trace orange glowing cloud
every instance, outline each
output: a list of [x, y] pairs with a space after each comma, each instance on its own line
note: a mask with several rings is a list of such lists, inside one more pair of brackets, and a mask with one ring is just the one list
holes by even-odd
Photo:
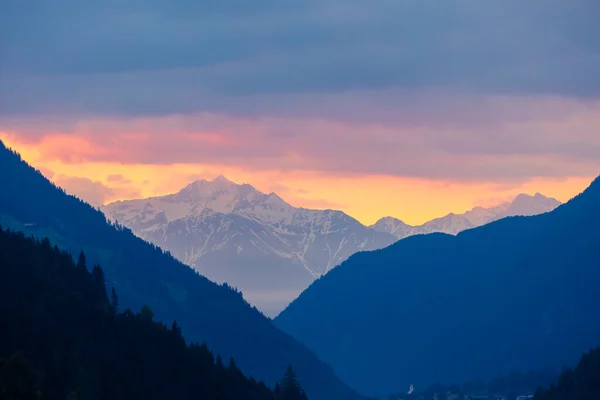
[[78, 119], [57, 126], [7, 124], [0, 137], [49, 178], [92, 203], [104, 203], [127, 198], [156, 196], [175, 192], [196, 179], [210, 179], [221, 174], [238, 183], [249, 183], [264, 192], [274, 191], [293, 205], [311, 208], [339, 208], [365, 223], [371, 223], [383, 216], [394, 216], [414, 225], [451, 212], [463, 212], [477, 205], [490, 206], [510, 199], [520, 193], [541, 193], [565, 201], [584, 189], [600, 171], [600, 102], [586, 103], [541, 99], [530, 104], [517, 99], [515, 103], [521, 113], [529, 106], [528, 115], [514, 114], [509, 99], [492, 105], [506, 116], [504, 120], [477, 124], [465, 123], [428, 125], [424, 123], [356, 123], [316, 118], [236, 118], [223, 115], [201, 114], [159, 117]]
[[[344, 177], [332, 177], [319, 172], [303, 171], [283, 172], [275, 170], [249, 171], [242, 168], [218, 165], [190, 164], [157, 165], [147, 164], [123, 164], [115, 162], [98, 162], [70, 163], [44, 155], [44, 148], [7, 141], [8, 145], [21, 152], [24, 158], [37, 167], [49, 171], [57, 178], [53, 180], [71, 192], [95, 204], [101, 200], [105, 203], [121, 199], [155, 196], [175, 192], [195, 179], [211, 179], [222, 173], [238, 183], [250, 183], [261, 191], [268, 192], [278, 189], [282, 197], [294, 205], [312, 208], [334, 208], [343, 210], [366, 224], [374, 223], [380, 217], [389, 215], [398, 217], [408, 223], [418, 224], [451, 212], [463, 212], [478, 204], [490, 206], [523, 192], [532, 194], [538, 192], [565, 201], [581, 191], [588, 185], [592, 177], [563, 178], [559, 179], [542, 178], [508, 186], [478, 182], [433, 181], [421, 179], [371, 175], [348, 175]], [[115, 182], [116, 175], [122, 178]], [[293, 189], [280, 190], [284, 187]]]

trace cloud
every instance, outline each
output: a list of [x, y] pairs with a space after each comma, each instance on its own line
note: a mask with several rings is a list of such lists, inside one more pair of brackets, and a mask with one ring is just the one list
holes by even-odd
[[346, 209], [346, 205], [341, 203], [328, 200], [324, 199], [313, 199], [301, 197], [291, 196], [285, 196], [285, 200], [291, 204], [297, 206], [299, 206], [310, 209], [317, 209], [322, 210], [326, 209], [331, 210], [341, 210]]
[[141, 193], [138, 189], [132, 187], [120, 188], [112, 188], [105, 185], [99, 181], [94, 181], [87, 178], [61, 175], [55, 179], [55, 183], [62, 188], [68, 193], [74, 195], [83, 200], [96, 207], [105, 204], [112, 199], [121, 197], [130, 198], [140, 197]]
[[[538, 177], [595, 176], [600, 171], [600, 101], [569, 100], [562, 98], [528, 98], [501, 97], [481, 102], [475, 112], [496, 117], [476, 119], [466, 118], [473, 112], [474, 98], [467, 101], [463, 107], [453, 107], [444, 121], [429, 123], [430, 117], [422, 109], [423, 117], [379, 123], [368, 121], [351, 123], [321, 118], [263, 117], [235, 117], [206, 113], [157, 117], [130, 117], [63, 120], [55, 126], [46, 125], [46, 134], [28, 119], [21, 120], [13, 119], [10, 126], [14, 137], [28, 137], [36, 142], [42, 163], [56, 160], [71, 164], [89, 162], [117, 162], [127, 164], [199, 164], [211, 166], [188, 176], [188, 181], [213, 177], [223, 165], [255, 171], [275, 170], [284, 171], [313, 171], [330, 176], [359, 175], [385, 175], [456, 181], [516, 182]], [[285, 193], [285, 188], [277, 187], [272, 191]]]
[[[185, 0], [111, 0], [84, 2], [72, 0], [7, 0], [0, 17], [0, 130], [22, 143], [35, 145], [42, 163], [188, 164], [211, 165], [211, 171], [199, 170], [190, 180], [211, 175], [218, 166], [242, 167], [248, 170], [312, 171], [332, 177], [348, 175], [385, 175], [459, 181], [520, 182], [536, 177], [594, 176], [600, 168], [600, 79], [599, 2], [595, 0], [509, 0], [498, 2], [451, 0], [430, 4], [417, 0], [305, 0], [227, 0], [204, 2]], [[108, 186], [128, 185], [127, 180], [106, 179]]]
[[41, 166], [37, 168], [42, 174], [45, 177], [50, 180], [54, 177], [55, 174], [54, 173], [51, 169]]
[[280, 195], [285, 193], [289, 193], [291, 190], [288, 186], [280, 183], [274, 183], [269, 186], [268, 190], [275, 193]]
[[[517, 194], [508, 194], [510, 195], [497, 196], [485, 197], [477, 199], [473, 201], [473, 207], [477, 207], [477, 206], [486, 208], [490, 208], [498, 206], [507, 203], [512, 202], [515, 198]], [[513, 192], [517, 190], [517, 188], [513, 188]]]
[[600, 68], [600, 29], [595, 17], [600, 14], [600, 3], [594, 0], [508, 0], [501, 2], [482, 2], [471, 0], [449, 0], [431, 5], [418, 0], [389, 0], [255, 1], [225, 0], [197, 5], [188, 0], [78, 2], [71, 0], [8, 0], [7, 10], [0, 18], [0, 91], [11, 100], [0, 102], [0, 114], [51, 113], [152, 115], [203, 111], [239, 115], [255, 112], [291, 113], [299, 102], [324, 104], [322, 96], [365, 91], [397, 90], [408, 92], [428, 90], [509, 95], [556, 95], [572, 97], [599, 97], [600, 83], [596, 73]]
[[121, 174], [111, 174], [113, 175], [109, 175], [106, 177], [106, 181], [110, 183], [121, 184], [130, 184], [132, 181], [126, 178]]
[[61, 176], [56, 179], [55, 182], [58, 186], [62, 187], [67, 193], [72, 194], [86, 201], [94, 206], [98, 206], [103, 205], [106, 199], [114, 195], [113, 191], [98, 181], [93, 181], [89, 179], [80, 177], [75, 177]]

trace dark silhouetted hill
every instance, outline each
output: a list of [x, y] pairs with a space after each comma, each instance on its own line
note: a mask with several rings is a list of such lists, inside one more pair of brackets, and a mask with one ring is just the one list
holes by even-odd
[[187, 339], [196, 342], [206, 342], [213, 351], [227, 359], [234, 357], [241, 370], [273, 386], [289, 364], [293, 365], [310, 399], [353, 399], [361, 397], [339, 380], [329, 367], [319, 361], [316, 355], [276, 328], [271, 321], [246, 303], [239, 292], [225, 285], [217, 285], [201, 276], [160, 249], [134, 236], [130, 230], [109, 224], [101, 212], [56, 187], [22, 160], [19, 155], [9, 150], [0, 142], [0, 225], [40, 237], [49, 237], [52, 243], [74, 254], [84, 251], [88, 258], [88, 265], [99, 264], [103, 265], [107, 286], [117, 288], [122, 307], [138, 310], [145, 304], [152, 309], [157, 320], [169, 323], [176, 319]]
[[582, 353], [600, 342], [600, 193], [600, 177], [583, 193], [551, 212], [533, 217], [510, 217], [453, 236], [442, 234], [412, 236], [379, 251], [358, 253], [313, 284], [275, 320], [275, 324], [315, 351], [344, 380], [363, 393], [377, 395], [394, 392], [414, 384], [417, 391], [433, 383], [454, 383], [489, 378], [506, 372], [560, 367], [573, 364]]
[[535, 393], [534, 400], [591, 400], [600, 399], [600, 346], [582, 355], [576, 368], [567, 370], [563, 372], [556, 383], [547, 388], [540, 389]]
[[187, 345], [177, 324], [173, 323], [170, 328], [161, 323], [154, 322], [151, 309], [145, 306], [138, 315], [128, 311], [117, 313], [118, 295], [112, 291], [111, 300], [107, 297], [103, 270], [95, 265], [90, 274], [82, 256], [76, 265], [70, 254], [52, 247], [48, 239], [38, 242], [23, 235], [4, 231], [0, 227], [0, 318], [2, 325], [0, 336], [0, 398], [17, 400], [34, 399], [140, 399], [236, 399], [274, 400], [274, 394], [265, 384], [246, 379], [232, 359], [225, 367], [220, 358], [216, 360], [206, 346]]

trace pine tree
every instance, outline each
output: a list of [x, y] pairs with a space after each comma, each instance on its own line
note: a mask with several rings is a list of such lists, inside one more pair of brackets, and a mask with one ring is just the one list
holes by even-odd
[[16, 352], [11, 358], [5, 362], [0, 362], [0, 398], [4, 399], [37, 400], [37, 391], [35, 387], [35, 374], [28, 361], [21, 352]]
[[229, 369], [233, 371], [237, 371], [237, 367], [235, 361], [236, 360], [232, 357], [230, 357], [229, 364]]
[[78, 258], [77, 267], [82, 269], [86, 269], [87, 271], [87, 264], [86, 257], [83, 251], [81, 251]]
[[99, 265], [95, 265], [92, 270], [92, 276], [98, 288], [105, 292], [106, 288], [104, 273], [102, 269]]
[[178, 337], [182, 337], [182, 333], [181, 329], [177, 323], [178, 322], [174, 321], [171, 328], [171, 331], [177, 335]]
[[283, 398], [282, 391], [281, 387], [279, 383], [276, 383], [274, 390], [274, 396], [275, 400], [280, 400]]
[[149, 306], [145, 305], [141, 308], [140, 312], [140, 316], [144, 319], [148, 321], [152, 321], [154, 316], [153, 312]]
[[114, 287], [113, 286], [111, 293], [111, 307], [113, 312], [116, 313], [118, 312], [118, 307], [119, 303], [117, 293]]
[[307, 398], [303, 390], [300, 385], [299, 381], [294, 370], [290, 364], [287, 369], [283, 379], [281, 385], [282, 400], [306, 400]]

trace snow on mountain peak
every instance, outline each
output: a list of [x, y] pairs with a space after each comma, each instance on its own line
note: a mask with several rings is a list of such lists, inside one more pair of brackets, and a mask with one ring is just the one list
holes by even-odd
[[212, 182], [214, 183], [223, 184], [234, 184], [233, 182], [228, 179], [223, 175], [220, 175], [215, 178], [214, 178]]
[[238, 184], [221, 175], [211, 180], [197, 180], [176, 193], [160, 197], [111, 203], [103, 208], [107, 217], [129, 227], [139, 236], [171, 251], [176, 257], [217, 281], [228, 281], [245, 290], [258, 290], [258, 286], [278, 285], [285, 281], [296, 290], [298, 285], [305, 287], [315, 278], [327, 272], [357, 251], [381, 248], [407, 236], [435, 232], [443, 232], [452, 234], [511, 215], [531, 215], [549, 211], [561, 203], [541, 195], [519, 195], [512, 201], [490, 208], [476, 207], [462, 215], [452, 213], [419, 226], [411, 226], [393, 217], [385, 217], [369, 228], [339, 210], [314, 210], [293, 207], [275, 193], [264, 194], [248, 184]]
[[462, 214], [450, 213], [443, 217], [429, 221], [419, 226], [408, 226], [401, 221], [391, 217], [382, 218], [371, 227], [379, 231], [393, 234], [398, 239], [417, 234], [436, 232], [441, 232], [451, 234], [456, 234], [464, 230], [483, 225], [496, 220], [509, 216], [521, 215], [526, 216], [534, 215], [549, 212], [561, 204], [558, 200], [544, 196], [538, 192], [533, 196], [526, 194], [518, 194], [512, 202], [506, 202], [494, 207], [488, 208], [478, 206]]
[[[221, 176], [211, 181], [201, 180], [192, 183], [176, 193], [167, 196], [109, 204], [102, 209], [109, 219], [117, 220], [139, 236], [171, 252], [176, 257], [217, 282], [225, 281], [239, 288], [250, 297], [265, 290], [280, 290], [288, 287], [297, 293], [306, 287], [317, 277], [327, 272], [357, 251], [378, 249], [392, 244], [395, 240], [394, 236], [367, 228], [359, 222], [341, 211], [331, 210], [314, 210], [293, 207], [275, 193], [264, 194], [247, 184], [236, 184]], [[278, 313], [292, 298], [284, 298], [276, 307]]]

